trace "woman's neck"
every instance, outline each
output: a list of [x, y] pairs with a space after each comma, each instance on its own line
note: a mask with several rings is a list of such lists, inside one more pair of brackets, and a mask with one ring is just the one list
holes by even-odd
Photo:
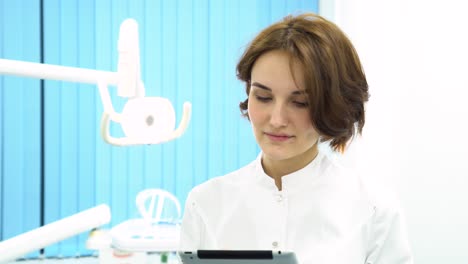
[[318, 153], [318, 144], [316, 143], [309, 149], [305, 152], [289, 159], [281, 160], [271, 160], [266, 156], [262, 156], [262, 165], [264, 170], [266, 174], [275, 180], [275, 183], [279, 190], [282, 190], [282, 183], [281, 178], [286, 175], [290, 174], [303, 168], [315, 159]]

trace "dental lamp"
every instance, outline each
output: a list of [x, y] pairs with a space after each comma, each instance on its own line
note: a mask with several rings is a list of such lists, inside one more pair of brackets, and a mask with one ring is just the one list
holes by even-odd
[[[145, 97], [145, 89], [141, 78], [138, 33], [138, 23], [132, 19], [127, 19], [121, 24], [118, 43], [118, 50], [119, 54], [117, 72], [113, 72], [62, 66], [21, 61], [0, 59], [0, 74], [56, 80], [93, 84], [97, 84], [104, 110], [101, 121], [101, 134], [104, 140], [109, 144], [121, 146], [151, 144], [157, 144], [173, 140], [181, 136], [187, 128], [190, 120], [191, 112], [191, 103], [185, 102], [183, 106], [183, 116], [177, 129], [175, 129], [175, 111], [169, 99], [158, 97]], [[129, 98], [125, 104], [121, 113], [115, 113], [108, 89], [109, 84], [118, 87], [117, 95], [121, 97]], [[126, 137], [117, 138], [110, 135], [110, 120], [120, 124]]]
[[[187, 128], [190, 120], [191, 112], [191, 103], [185, 102], [183, 106], [183, 115], [177, 129], [175, 129], [175, 111], [169, 99], [158, 97], [145, 97], [145, 89], [141, 78], [138, 33], [138, 26], [136, 20], [128, 19], [121, 24], [118, 43], [118, 51], [119, 55], [117, 72], [113, 72], [12, 60], [0, 59], [0, 74], [83, 83], [97, 84], [104, 110], [101, 121], [101, 135], [106, 142], [113, 145], [121, 146], [151, 144], [157, 144], [173, 140], [181, 136]], [[49, 224], [0, 242], [0, 264], [23, 256], [32, 251], [40, 249], [83, 232], [93, 229], [110, 222], [111, 216], [109, 207], [103, 204]], [[117, 94], [121, 97], [129, 98], [121, 113], [115, 113], [108, 89], [109, 85], [118, 86]], [[117, 138], [110, 135], [110, 121], [119, 122], [126, 137]]]

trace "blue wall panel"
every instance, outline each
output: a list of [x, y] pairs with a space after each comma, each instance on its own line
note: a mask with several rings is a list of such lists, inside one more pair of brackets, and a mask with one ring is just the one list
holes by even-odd
[[[77, 207], [80, 211], [88, 208], [96, 204], [95, 174], [96, 160], [96, 141], [95, 136], [97, 133], [99, 121], [95, 116], [96, 108], [96, 102], [100, 101], [96, 93], [94, 85], [79, 84], [78, 87], [78, 98], [79, 114], [77, 118], [78, 128], [78, 174], [77, 193], [79, 197]], [[93, 69], [96, 68], [95, 57], [95, 19], [94, 0], [79, 0], [77, 6], [79, 20], [78, 27], [78, 40], [77, 44], [80, 49], [88, 51], [86, 56], [78, 56], [77, 60], [79, 67], [89, 68]], [[78, 237], [78, 244], [79, 252], [84, 252], [87, 234], [84, 234]], [[86, 23], [81, 22], [86, 20]]]
[[[194, 74], [193, 70], [194, 64], [194, 50], [193, 46], [195, 33], [194, 32], [193, 19], [194, 21], [193, 8], [197, 5], [189, 1], [182, 1], [178, 4], [184, 8], [177, 8], [177, 41], [176, 45], [177, 55], [176, 61], [178, 74], [177, 82], [176, 99], [175, 103], [179, 119], [181, 115], [184, 101], [192, 101], [195, 91], [193, 87], [194, 79]], [[175, 142], [176, 148], [175, 153], [184, 153], [186, 154], [177, 156], [177, 162], [184, 165], [175, 166], [175, 171], [173, 176], [177, 187], [175, 191], [176, 196], [182, 201], [184, 201], [188, 192], [193, 186], [193, 168], [194, 164], [193, 145], [193, 126], [191, 125], [185, 135]]]
[[[4, 107], [4, 77], [0, 75], [0, 100], [1, 104], [0, 105], [0, 201], [1, 199], [0, 206], [0, 240], [4, 239], [3, 238], [3, 223], [4, 207], [3, 209], [4, 193], [3, 191], [4, 187], [4, 178], [5, 178], [3, 170], [4, 165], [3, 164], [3, 147], [4, 143], [3, 136], [4, 127], [3, 123], [4, 123], [3, 119]], [[4, 58], [4, 52], [3, 50], [5, 34], [2, 26], [0, 32], [0, 56]], [[3, 14], [5, 7], [4, 3], [0, 1], [0, 13], [3, 19], [5, 16]], [[0, 19], [1, 25], [5, 24], [4, 20]]]
[[208, 105], [207, 101], [209, 96], [209, 90], [201, 87], [209, 87], [209, 78], [210, 72], [208, 71], [209, 65], [209, 54], [210, 50], [209, 39], [209, 8], [209, 0], [203, 0], [197, 2], [193, 15], [193, 59], [192, 69], [193, 73], [193, 85], [192, 83], [193, 97], [191, 100], [193, 107], [191, 127], [192, 131], [192, 142], [193, 168], [192, 177], [194, 186], [208, 179], [208, 166], [210, 162], [207, 158], [209, 129], [208, 131]]
[[[245, 47], [260, 29], [290, 13], [317, 10], [317, 1], [217, 0], [132, 1], [128, 0], [43, 0], [44, 24], [44, 59], [46, 63], [113, 71], [117, 69], [117, 45], [119, 25], [127, 17], [135, 18], [139, 24], [142, 73], [147, 95], [167, 97], [172, 102], [176, 111], [177, 125], [180, 120], [183, 102], [189, 101], [193, 104], [192, 120], [186, 133], [178, 140], [161, 145], [147, 146], [118, 147], [105, 144], [100, 136], [99, 126], [103, 109], [96, 86], [46, 80], [44, 105], [45, 117], [45, 154], [44, 159], [45, 197], [44, 217], [46, 224], [101, 203], [109, 204], [112, 211], [112, 221], [108, 228], [129, 218], [138, 216], [134, 201], [137, 193], [146, 188], [162, 188], [175, 193], [183, 205], [190, 188], [210, 178], [225, 174], [251, 162], [259, 152], [248, 121], [241, 117], [237, 104], [246, 98], [243, 84], [236, 79], [235, 66]], [[84, 248], [86, 233], [49, 247], [45, 251], [46, 256], [70, 256], [91, 254]], [[4, 172], [6, 156], [15, 151], [5, 144], [6, 135], [21, 135], [5, 125], [5, 112], [12, 113], [23, 105], [2, 104], [2, 172]], [[120, 112], [126, 100], [117, 96], [115, 87], [109, 87], [115, 110]], [[28, 142], [23, 138], [15, 138], [15, 146], [26, 152]], [[124, 135], [119, 126], [114, 124], [110, 133], [116, 136]], [[18, 45], [4, 39], [0, 48]], [[0, 37], [13, 32], [8, 27], [3, 26]], [[38, 122], [39, 117], [26, 116], [25, 120]], [[1, 99], [13, 97], [2, 89]], [[12, 156], [17, 165], [22, 163], [20, 156]], [[14, 197], [2, 188], [2, 197]], [[34, 49], [39, 49], [39, 43], [28, 41]], [[9, 1], [0, 0], [1, 6], [12, 5]], [[30, 27], [38, 24], [19, 19]], [[9, 181], [2, 173], [2, 185]], [[39, 168], [34, 175], [34, 181], [38, 181]], [[21, 180], [15, 180], [15, 184], [25, 187]], [[6, 209], [2, 199], [2, 213]], [[19, 93], [14, 88], [9, 93]], [[17, 218], [24, 220], [21, 214]]]
[[[71, 100], [64, 97], [75, 91], [64, 91], [62, 82], [54, 81], [45, 81], [45, 99], [44, 106], [45, 118], [44, 122], [45, 128], [45, 140], [44, 144], [45, 150], [45, 183], [45, 214], [44, 218], [46, 224], [60, 219], [73, 213], [63, 208], [65, 206], [73, 207], [74, 205], [69, 203], [71, 198], [67, 193], [67, 186], [64, 184], [75, 185], [76, 173], [76, 168], [70, 167], [66, 168], [71, 164], [65, 160], [75, 142], [73, 141], [69, 142], [63, 149], [63, 138], [68, 136], [63, 134], [62, 126], [66, 125], [70, 125], [70, 120], [76, 116], [66, 116], [61, 104], [62, 100]], [[69, 66], [62, 61], [62, 50], [68, 48], [63, 46], [55, 36], [54, 32], [60, 32], [63, 30], [62, 17], [62, 4], [58, 1], [48, 1], [44, 7], [44, 61], [45, 63]], [[47, 248], [46, 255], [60, 256], [62, 250], [58, 244]], [[76, 90], [76, 87], [69, 87], [72, 85], [76, 86], [76, 84], [66, 83], [68, 89]], [[67, 168], [69, 172], [65, 179], [63, 172]], [[75, 54], [71, 53], [69, 57], [74, 58]]]
[[[0, 109], [1, 146], [0, 155], [1, 161], [0, 170], [0, 240], [7, 239], [40, 226], [40, 178], [41, 165], [40, 140], [41, 136], [40, 123], [40, 80], [21, 78], [6, 76], [0, 76]], [[40, 61], [39, 6], [39, 1], [4, 1], [0, 2], [0, 58], [23, 60], [36, 62]], [[28, 256], [37, 256], [39, 252], [34, 252]], [[27, 5], [27, 10], [23, 7]]]
[[[163, 66], [161, 74], [162, 81], [161, 94], [159, 95], [169, 99], [174, 103], [176, 98], [175, 98], [177, 86], [177, 79], [182, 77], [177, 70], [177, 41], [178, 43], [177, 34], [178, 27], [177, 20], [177, 15], [178, 1], [162, 1], [162, 32], [156, 33], [163, 41], [162, 46], [163, 53], [161, 58]], [[177, 163], [175, 153], [175, 141], [173, 141], [165, 144], [161, 145], [163, 154], [162, 159], [162, 169], [161, 174], [157, 174], [154, 176], [163, 178], [162, 187], [172, 193], [175, 193], [176, 186], [175, 177], [175, 167]], [[174, 106], [177, 110], [180, 107], [176, 105]]]

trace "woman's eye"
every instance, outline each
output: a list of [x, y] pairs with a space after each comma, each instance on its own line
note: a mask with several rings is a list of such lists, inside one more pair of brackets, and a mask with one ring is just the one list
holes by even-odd
[[297, 107], [302, 108], [306, 108], [308, 107], [308, 103], [306, 102], [293, 101], [293, 104]]
[[265, 102], [271, 101], [271, 97], [269, 97], [257, 96], [259, 95], [255, 96], [258, 101]]

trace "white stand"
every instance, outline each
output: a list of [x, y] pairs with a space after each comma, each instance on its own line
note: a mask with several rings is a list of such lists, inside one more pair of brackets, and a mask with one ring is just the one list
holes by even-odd
[[4, 241], [0, 242], [0, 263], [5, 263], [14, 260], [23, 256], [30, 252], [43, 248], [52, 244], [68, 238], [93, 229], [110, 222], [111, 218], [110, 208], [106, 205], [101, 205], [96, 207], [89, 209], [68, 217], [46, 225]]

